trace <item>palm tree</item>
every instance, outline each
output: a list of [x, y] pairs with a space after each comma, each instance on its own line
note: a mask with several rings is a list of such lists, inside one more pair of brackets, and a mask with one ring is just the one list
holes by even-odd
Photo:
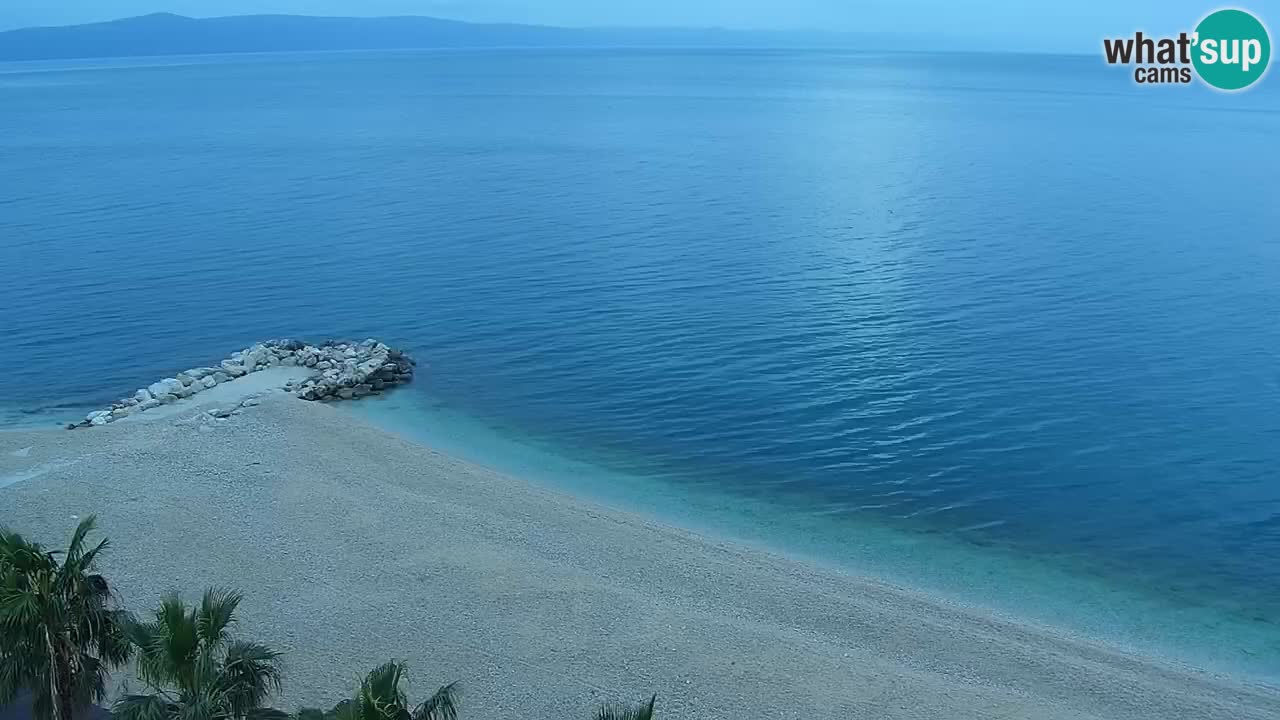
[[175, 594], [165, 599], [155, 613], [154, 622], [130, 624], [128, 637], [138, 650], [137, 676], [155, 692], [145, 695], [127, 695], [117, 701], [111, 710], [115, 720], [257, 720], [286, 717], [284, 713], [262, 706], [269, 696], [280, 689], [279, 653], [259, 643], [233, 639], [229, 633], [242, 596], [234, 592], [210, 589], [204, 595], [198, 607], [189, 607]]
[[94, 571], [97, 558], [110, 545], [106, 539], [87, 549], [86, 538], [96, 525], [92, 515], [79, 523], [65, 552], [49, 551], [16, 533], [0, 528], [0, 705], [12, 702], [23, 689], [32, 691], [34, 716], [40, 720], [73, 720], [92, 703], [103, 700], [108, 671], [127, 662], [131, 651], [124, 634], [130, 617], [118, 606], [106, 578]]
[[652, 720], [654, 713], [654, 707], [656, 700], [656, 694], [647, 702], [634, 707], [605, 706], [599, 709], [595, 715], [596, 720]]
[[410, 709], [407, 696], [399, 686], [406, 670], [406, 663], [394, 661], [376, 667], [363, 680], [354, 698], [342, 701], [329, 712], [304, 707], [295, 716], [296, 720], [457, 720], [457, 708], [458, 683], [454, 682], [441, 687], [425, 701], [414, 708]]

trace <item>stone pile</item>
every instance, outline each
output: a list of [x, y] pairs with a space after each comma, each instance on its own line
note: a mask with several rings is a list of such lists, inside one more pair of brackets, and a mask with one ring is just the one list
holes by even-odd
[[327, 344], [318, 349], [308, 346], [297, 350], [297, 363], [306, 367], [314, 367], [317, 372], [304, 380], [286, 384], [285, 389], [294, 392], [296, 396], [306, 400], [350, 399], [378, 393], [389, 387], [412, 380], [415, 362], [407, 354], [371, 339], [358, 344], [342, 343]]
[[344, 400], [377, 394], [391, 387], [413, 380], [415, 361], [405, 353], [373, 339], [357, 343], [332, 341], [314, 345], [290, 339], [264, 341], [234, 353], [215, 367], [200, 367], [187, 370], [138, 390], [131, 396], [114, 402], [111, 407], [89, 413], [83, 422], [67, 425], [68, 429], [104, 424], [185, 398], [247, 374], [273, 367], [296, 367], [308, 369], [312, 374], [300, 381], [290, 381], [284, 388], [302, 399], [316, 401]]

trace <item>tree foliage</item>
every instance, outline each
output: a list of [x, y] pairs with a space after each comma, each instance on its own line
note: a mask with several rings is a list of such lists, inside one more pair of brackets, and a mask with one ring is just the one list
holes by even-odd
[[656, 693], [647, 702], [633, 707], [613, 706], [607, 706], [600, 708], [595, 716], [596, 720], [652, 720], [656, 701]]
[[[264, 705], [281, 687], [280, 654], [265, 645], [236, 638], [232, 633], [242, 596], [234, 591], [208, 589], [197, 606], [188, 606], [176, 593], [164, 599], [149, 622], [138, 622], [119, 607], [105, 578], [94, 571], [97, 558], [110, 546], [106, 538], [89, 548], [85, 540], [96, 524], [92, 516], [79, 523], [65, 552], [49, 551], [14, 532], [0, 528], [0, 706], [13, 701], [22, 690], [31, 690], [36, 720], [80, 720], [91, 703], [103, 701], [109, 670], [124, 665], [136, 651], [136, 673], [150, 693], [121, 696], [112, 707], [113, 720], [458, 720], [458, 683], [445, 684], [420, 704], [412, 707], [402, 686], [406, 664], [395, 660], [378, 666], [363, 678], [355, 695], [327, 711], [305, 707], [292, 716]], [[656, 695], [634, 707], [608, 706], [598, 709], [594, 720], [653, 720]]]
[[198, 606], [190, 607], [176, 594], [166, 598], [155, 612], [153, 622], [130, 624], [127, 636], [138, 652], [137, 675], [151, 690], [151, 694], [129, 695], [119, 698], [112, 710], [115, 720], [254, 720], [285, 717], [284, 713], [263, 706], [268, 698], [280, 689], [279, 653], [259, 643], [236, 639], [230, 634], [242, 596], [232, 591], [209, 589]]
[[458, 694], [458, 683], [454, 682], [438, 688], [430, 697], [415, 707], [410, 707], [408, 697], [400, 685], [406, 673], [406, 663], [393, 661], [374, 668], [362, 681], [354, 697], [339, 703], [331, 710], [327, 712], [312, 708], [304, 708], [295, 715], [295, 720], [456, 720], [458, 716], [457, 702]]
[[39, 720], [74, 720], [92, 703], [103, 700], [109, 670], [128, 661], [131, 649], [124, 636], [130, 617], [118, 606], [106, 579], [95, 571], [96, 560], [110, 546], [106, 538], [91, 547], [86, 541], [96, 522], [92, 515], [79, 523], [65, 552], [50, 551], [16, 533], [0, 528], [0, 704], [11, 702], [24, 688], [32, 692], [34, 715]]

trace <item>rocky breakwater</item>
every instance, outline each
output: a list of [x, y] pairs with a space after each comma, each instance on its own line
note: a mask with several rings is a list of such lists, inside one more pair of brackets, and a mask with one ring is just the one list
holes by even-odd
[[379, 393], [389, 387], [413, 380], [415, 361], [403, 352], [389, 347], [380, 342], [370, 339], [358, 344], [336, 343], [315, 348], [307, 346], [295, 351], [297, 364], [310, 368], [314, 367], [317, 372], [304, 380], [287, 383], [285, 388], [304, 400], [316, 400], [351, 399]]
[[83, 422], [67, 425], [68, 429], [105, 424], [192, 396], [248, 374], [276, 367], [297, 367], [309, 373], [305, 378], [284, 383], [283, 389], [309, 401], [345, 400], [377, 394], [396, 385], [412, 380], [416, 363], [409, 355], [374, 339], [357, 342], [329, 341], [316, 346], [289, 338], [263, 342], [234, 353], [216, 366], [192, 368], [138, 390], [131, 396], [114, 402], [111, 407], [89, 413]]

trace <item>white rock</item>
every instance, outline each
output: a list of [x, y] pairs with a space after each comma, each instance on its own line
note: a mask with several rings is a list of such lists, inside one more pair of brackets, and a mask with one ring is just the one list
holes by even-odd
[[215, 387], [218, 383], [217, 374], [213, 375], [207, 375], [201, 379], [201, 384], [206, 388], [211, 388]]
[[240, 361], [247, 370], [251, 371], [257, 364], [266, 360], [270, 353], [265, 347], [260, 344], [256, 344], [245, 350]]
[[145, 389], [140, 389], [132, 396], [140, 403], [144, 403], [153, 397], [149, 390]]
[[147, 389], [153, 397], [159, 398], [162, 394], [176, 394], [178, 390], [185, 386], [175, 378], [166, 378], [151, 384]]
[[101, 414], [93, 417], [90, 421], [91, 424], [97, 426], [104, 425], [110, 422], [110, 414]]
[[223, 370], [232, 377], [238, 377], [247, 373], [246, 368], [233, 360], [223, 360], [220, 365]]

